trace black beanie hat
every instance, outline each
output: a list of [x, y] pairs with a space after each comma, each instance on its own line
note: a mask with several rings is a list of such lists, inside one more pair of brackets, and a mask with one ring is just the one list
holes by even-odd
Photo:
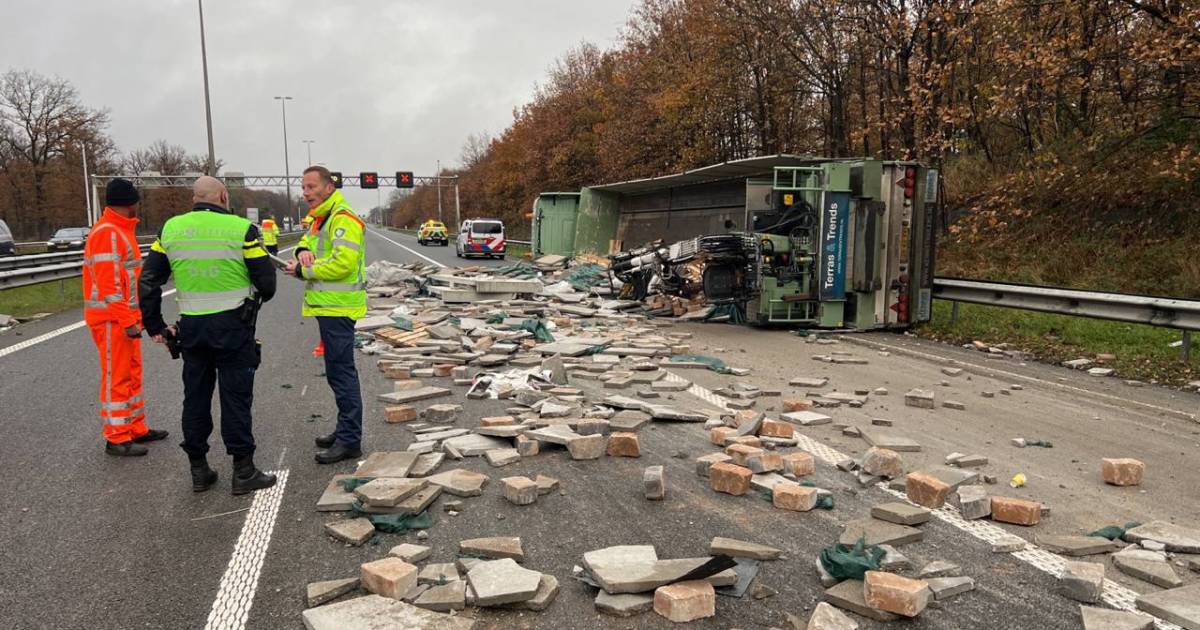
[[109, 182], [106, 189], [106, 205], [117, 207], [132, 206], [140, 201], [140, 195], [136, 188], [129, 180], [118, 178]]

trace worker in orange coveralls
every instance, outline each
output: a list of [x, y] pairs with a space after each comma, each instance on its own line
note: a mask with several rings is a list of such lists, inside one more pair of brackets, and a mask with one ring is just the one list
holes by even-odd
[[137, 298], [142, 256], [136, 240], [137, 212], [140, 206], [140, 194], [130, 181], [117, 178], [107, 184], [106, 207], [87, 237], [84, 253], [83, 282], [84, 315], [98, 349], [100, 366], [99, 410], [108, 455], [123, 457], [147, 455], [145, 443], [165, 439], [168, 431], [148, 429], [144, 417], [141, 345], [142, 323]]

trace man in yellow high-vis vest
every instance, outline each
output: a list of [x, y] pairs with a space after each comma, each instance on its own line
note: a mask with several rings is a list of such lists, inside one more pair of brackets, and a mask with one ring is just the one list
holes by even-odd
[[[184, 401], [182, 419], [183, 447], [191, 465], [193, 492], [207, 491], [217, 480], [217, 473], [209, 467], [206, 457], [213, 422], [211, 408], [213, 390], [219, 385], [221, 434], [227, 453], [233, 457], [232, 493], [238, 495], [273, 486], [277, 478], [256, 468], [252, 459], [256, 446], [252, 432], [251, 409], [255, 371], [261, 360], [254, 330], [258, 306], [275, 294], [275, 269], [261, 243], [258, 228], [247, 219], [230, 213], [228, 191], [219, 180], [204, 175], [196, 180], [193, 190], [194, 210], [168, 219], [146, 259], [139, 284], [140, 306], [146, 331], [160, 344], [177, 339], [183, 358]], [[178, 327], [165, 325], [161, 311], [162, 287], [173, 275], [181, 317]]]
[[309, 215], [314, 221], [296, 248], [296, 260], [289, 263], [284, 271], [306, 281], [302, 316], [316, 316], [323, 348], [327, 380], [334, 394], [338, 410], [336, 427], [333, 433], [316, 438], [315, 444], [323, 450], [316, 454], [317, 463], [328, 464], [361, 456], [363, 407], [360, 385], [355, 363], [355, 321], [364, 317], [367, 309], [366, 292], [364, 224], [337, 189], [329, 170], [319, 166], [311, 166], [303, 172], [302, 193], [310, 208]]

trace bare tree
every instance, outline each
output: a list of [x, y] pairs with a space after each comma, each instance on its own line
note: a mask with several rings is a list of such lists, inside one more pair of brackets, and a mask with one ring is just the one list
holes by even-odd
[[[7, 181], [11, 204], [22, 212], [21, 223], [45, 222], [49, 208], [47, 187], [52, 173], [52, 164], [65, 157], [77, 162], [80, 147], [95, 148], [106, 160], [112, 145], [102, 133], [108, 122], [107, 110], [88, 108], [82, 104], [74, 87], [66, 80], [56, 77], [48, 77], [29, 70], [11, 70], [0, 76], [0, 175]], [[77, 191], [82, 199], [83, 186]]]
[[483, 161], [490, 149], [493, 139], [486, 131], [477, 133], [473, 133], [468, 136], [462, 148], [460, 159], [461, 165], [463, 170], [470, 170]]

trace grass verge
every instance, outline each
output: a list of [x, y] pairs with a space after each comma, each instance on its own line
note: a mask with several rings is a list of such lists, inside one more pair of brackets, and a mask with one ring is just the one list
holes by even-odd
[[952, 303], [938, 299], [934, 304], [934, 320], [916, 329], [919, 336], [955, 344], [970, 343], [977, 340], [992, 346], [1008, 344], [1011, 349], [1021, 350], [1042, 361], [1058, 364], [1065, 360], [1080, 358], [1095, 358], [1097, 354], [1113, 354], [1116, 358], [1105, 362], [1103, 366], [1115, 368], [1120, 378], [1174, 385], [1182, 385], [1200, 377], [1196, 356], [1200, 351], [1194, 348], [1192, 362], [1186, 363], [1180, 359], [1180, 348], [1170, 346], [1181, 339], [1181, 331], [1151, 326], [962, 303], [956, 323], [951, 323]]
[[67, 279], [20, 287], [0, 291], [0, 313], [20, 317], [24, 317], [39, 313], [55, 313], [70, 309], [82, 307], [82, 296], [81, 277]]

